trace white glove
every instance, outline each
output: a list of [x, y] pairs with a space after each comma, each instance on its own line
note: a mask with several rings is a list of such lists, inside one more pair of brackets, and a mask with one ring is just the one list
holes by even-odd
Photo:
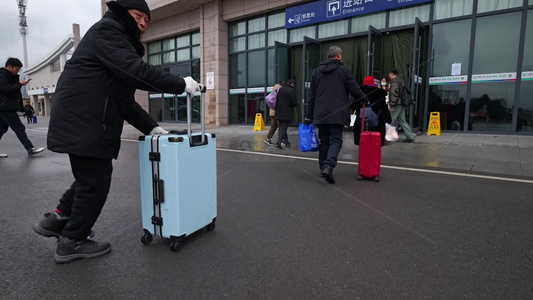
[[199, 85], [192, 77], [188, 76], [184, 78], [185, 84], [186, 82], [185, 92], [186, 92], [190, 94], [194, 94], [198, 89], [199, 91]]
[[150, 135], [162, 135], [160, 134], [164, 135], [170, 133], [162, 128], [163, 127], [158, 126], [156, 127], [154, 127], [150, 133]]

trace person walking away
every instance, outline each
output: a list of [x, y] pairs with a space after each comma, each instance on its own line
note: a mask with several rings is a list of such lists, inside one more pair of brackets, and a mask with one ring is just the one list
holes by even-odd
[[[275, 109], [269, 109], [269, 115], [271, 123], [266, 139], [265, 138], [264, 143], [270, 146], [274, 145], [271, 140], [276, 131], [278, 127], [277, 120], [276, 122], [275, 115]], [[274, 92], [278, 90], [281, 86], [281, 84], [276, 84], [273, 88], [272, 92]], [[280, 82], [283, 83], [283, 82], [284, 81]]]
[[295, 86], [295, 79], [289, 79], [284, 86], [279, 88], [277, 95], [276, 108], [276, 115], [275, 117], [278, 124], [278, 140], [275, 146], [276, 148], [281, 149], [291, 146], [289, 141], [287, 132], [289, 124], [291, 123], [294, 118], [294, 108], [297, 107], [297, 100]]
[[[376, 131], [381, 133], [381, 146], [384, 146], [385, 140], [385, 133], [386, 127], [385, 123], [391, 123], [391, 114], [386, 103], [386, 97], [387, 93], [384, 88], [377, 87], [374, 83], [374, 77], [368, 76], [363, 79], [363, 85], [361, 88], [367, 97], [370, 103], [372, 111], [374, 111], [378, 116], [378, 125], [372, 128], [368, 128], [369, 131]], [[356, 111], [357, 117], [354, 126], [354, 144], [359, 145], [362, 124], [361, 120], [360, 111], [363, 106], [361, 102], [355, 102], [351, 107]]]
[[112, 160], [118, 157], [123, 126], [125, 120], [146, 135], [167, 134], [135, 100], [134, 94], [136, 89], [176, 94], [196, 92], [198, 85], [191, 77], [182, 78], [146, 63], [141, 59], [144, 55], [144, 47], [140, 39], [141, 35], [146, 29], [150, 20], [150, 9], [144, 0], [119, 0], [107, 2], [108, 10], [101, 19], [90, 28], [74, 51], [71, 59], [67, 61], [64, 70], [59, 79], [52, 107], [47, 141], [50, 151], [68, 154], [75, 181], [60, 199], [54, 212], [46, 214], [32, 229], [39, 234], [48, 237], [59, 237], [54, 257], [57, 263], [64, 263], [81, 258], [92, 258], [108, 253], [111, 249], [110, 242], [99, 242], [86, 238], [92, 234], [92, 228], [104, 207], [110, 188], [113, 168]]
[[389, 100], [389, 85], [386, 78], [384, 77], [383, 77], [380, 82], [379, 88], [386, 91], [387, 93], [386, 98], [386, 102], [388, 106]]
[[31, 105], [29, 101], [28, 101], [24, 107], [24, 113], [27, 119], [27, 123], [29, 124], [33, 123], [33, 117], [35, 113], [35, 111], [33, 107]]
[[395, 68], [389, 72], [389, 78], [391, 79], [390, 84], [389, 102], [391, 115], [391, 124], [397, 120], [407, 138], [403, 142], [411, 143], [415, 141], [415, 137], [410, 126], [406, 120], [405, 114], [408, 107], [401, 105], [401, 92], [404, 86], [404, 84], [398, 76], [400, 72]]
[[304, 120], [304, 124], [308, 125], [312, 123], [318, 126], [319, 132], [318, 137], [320, 141], [319, 150], [319, 165], [322, 175], [328, 183], [334, 184], [335, 180], [333, 174], [333, 170], [336, 166], [338, 156], [342, 147], [343, 140], [342, 135], [344, 126], [350, 125], [350, 102], [348, 94], [352, 96], [355, 101], [368, 101], [365, 95], [361, 90], [354, 78], [350, 69], [342, 64], [342, 50], [337, 46], [332, 46], [328, 49], [327, 56], [327, 60], [319, 64], [317, 68], [313, 70], [311, 82], [306, 116]]
[[[22, 123], [17, 113], [23, 109], [21, 87], [26, 85], [29, 81], [20, 79], [18, 74], [23, 65], [19, 59], [15, 58], [8, 58], [4, 68], [0, 68], [0, 140], [10, 127], [11, 128], [30, 156], [37, 154], [45, 150], [45, 148], [43, 147], [36, 148], [29, 139], [26, 134], [25, 127]], [[1, 153], [0, 158], [5, 158], [9, 155]]]

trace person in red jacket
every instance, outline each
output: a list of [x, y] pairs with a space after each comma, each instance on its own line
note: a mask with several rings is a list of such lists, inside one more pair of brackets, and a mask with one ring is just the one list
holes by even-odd
[[147, 64], [143, 61], [144, 47], [140, 39], [141, 34], [145, 31], [150, 21], [150, 9], [144, 0], [118, 0], [106, 3], [109, 9], [100, 20], [89, 29], [68, 61], [59, 79], [52, 107], [47, 140], [50, 151], [68, 154], [75, 181], [61, 198], [54, 212], [45, 214], [45, 217], [33, 226], [34, 231], [44, 236], [59, 237], [54, 257], [57, 263], [65, 263], [75, 259], [96, 257], [108, 253], [111, 247], [109, 242], [98, 242], [91, 239], [87, 239], [105, 204], [111, 183], [112, 171], [112, 159], [117, 159], [120, 146], [120, 137], [125, 120], [145, 134], [167, 134], [135, 100], [134, 94], [136, 89], [176, 94], [193, 93], [198, 89], [198, 84], [190, 77], [183, 78]]

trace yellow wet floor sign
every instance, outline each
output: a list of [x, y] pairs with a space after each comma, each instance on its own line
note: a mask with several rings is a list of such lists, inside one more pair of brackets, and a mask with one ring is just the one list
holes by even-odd
[[261, 113], [257, 113], [255, 119], [254, 127], [254, 131], [261, 131], [265, 129], [265, 125], [263, 120], [262, 115]]
[[438, 112], [431, 112], [429, 120], [427, 135], [431, 135], [436, 134], [434, 135], [440, 136], [441, 132], [440, 123], [440, 113]]

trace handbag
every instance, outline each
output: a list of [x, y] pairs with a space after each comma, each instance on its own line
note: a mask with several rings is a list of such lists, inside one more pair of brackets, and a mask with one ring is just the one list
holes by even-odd
[[319, 142], [315, 132], [313, 124], [308, 125], [302, 124], [304, 123], [299, 123], [298, 138], [299, 150], [302, 152], [314, 152], [319, 150]]
[[393, 142], [398, 140], [399, 138], [398, 134], [394, 126], [393, 126], [388, 123], [386, 123], [386, 128], [385, 139], [390, 142]]

